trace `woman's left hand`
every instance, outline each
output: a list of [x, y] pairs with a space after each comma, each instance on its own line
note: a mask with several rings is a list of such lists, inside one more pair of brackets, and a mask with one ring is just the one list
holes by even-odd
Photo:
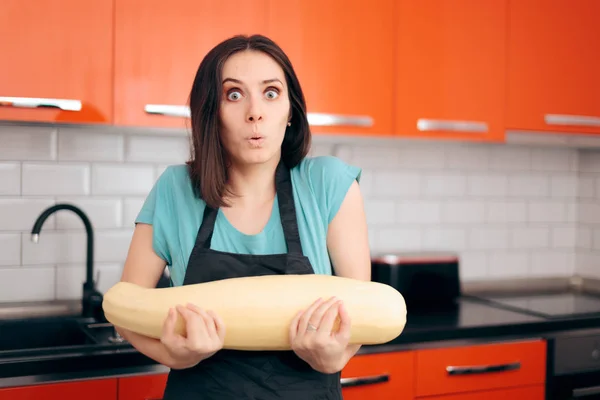
[[[350, 337], [350, 318], [341, 301], [334, 297], [326, 301], [319, 299], [312, 304], [307, 310], [299, 312], [290, 325], [290, 338], [292, 350], [315, 370], [325, 373], [331, 373], [338, 372], [343, 366], [345, 353]], [[334, 326], [338, 313], [340, 318], [339, 330], [334, 332]]]

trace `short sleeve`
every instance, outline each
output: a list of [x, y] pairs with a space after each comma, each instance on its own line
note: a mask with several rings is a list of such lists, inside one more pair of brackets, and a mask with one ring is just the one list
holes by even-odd
[[151, 190], [148, 194], [140, 211], [139, 212], [135, 221], [136, 224], [141, 223], [149, 224], [153, 226], [153, 248], [157, 255], [163, 259], [168, 265], [172, 265], [172, 260], [166, 240], [166, 228], [165, 221], [169, 221], [169, 217], [166, 213], [172, 208], [169, 205], [171, 201], [169, 196], [170, 190], [169, 190], [171, 170], [168, 167], [157, 180]]
[[362, 171], [360, 168], [350, 165], [338, 158], [333, 156], [319, 156], [311, 159], [308, 165], [308, 175], [322, 214], [327, 219], [327, 223], [330, 223], [336, 215], [340, 208], [352, 183], [356, 181], [360, 183], [360, 179]]

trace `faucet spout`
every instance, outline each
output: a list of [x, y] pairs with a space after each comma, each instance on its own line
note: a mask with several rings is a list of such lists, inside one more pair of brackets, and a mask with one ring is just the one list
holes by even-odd
[[86, 272], [86, 279], [83, 285], [82, 310], [84, 317], [92, 317], [94, 314], [93, 304], [101, 300], [102, 294], [96, 290], [95, 283], [93, 279], [94, 273], [93, 260], [94, 262], [94, 250], [93, 245], [94, 237], [92, 224], [86, 214], [79, 208], [70, 204], [56, 204], [43, 211], [38, 217], [35, 222], [31, 232], [31, 239], [34, 243], [38, 243], [41, 230], [44, 223], [50, 215], [60, 210], [70, 210], [80, 217], [84, 225], [87, 237]]

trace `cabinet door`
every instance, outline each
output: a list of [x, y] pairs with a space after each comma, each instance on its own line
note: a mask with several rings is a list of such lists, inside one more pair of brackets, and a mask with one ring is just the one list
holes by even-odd
[[0, 6], [0, 52], [2, 59], [0, 66], [0, 120], [51, 122], [112, 123], [113, 25], [113, 1], [51, 0], [28, 1], [16, 0], [1, 0]]
[[388, 400], [412, 400], [414, 389], [414, 352], [394, 352], [392, 353], [366, 354], [354, 356], [342, 371], [342, 390], [344, 400], [363, 400], [367, 399]]
[[83, 399], [90, 400], [117, 400], [117, 379], [103, 379], [101, 380], [95, 380], [48, 384], [0, 389], [0, 400], [32, 400], [49, 399], [72, 400], [79, 400]]
[[552, 0], [510, 1], [510, 10], [508, 52], [508, 91], [507, 128], [517, 130], [600, 133], [600, 26], [600, 2], [596, 0]]
[[544, 385], [535, 385], [533, 386], [528, 386], [515, 388], [483, 391], [470, 392], [451, 395], [447, 395], [426, 397], [427, 400], [508, 400], [545, 400], [545, 389]]
[[269, 34], [283, 49], [290, 58], [299, 79], [305, 96], [311, 129], [314, 133], [379, 134], [390, 135], [393, 130], [393, 92], [394, 88], [393, 29], [394, 0], [380, 0], [367, 3], [363, 0], [273, 0], [270, 4]]
[[118, 400], [158, 400], [162, 399], [166, 385], [168, 374], [157, 374], [153, 375], [149, 375], [132, 377], [120, 378], [118, 388]]
[[[178, 116], [183, 109], [187, 109], [188, 99], [196, 72], [205, 54], [222, 40], [239, 33], [264, 33], [267, 13], [267, 0], [219, 0], [116, 0], [115, 75], [115, 123], [121, 125], [130, 125], [183, 128], [189, 126], [188, 118]], [[176, 106], [173, 112], [166, 106]]]
[[466, 346], [418, 350], [416, 356], [416, 396], [428, 396], [477, 391], [544, 384], [546, 373], [546, 343], [542, 340], [533, 340], [520, 342], [485, 344]]
[[403, 136], [480, 141], [502, 141], [504, 137], [504, 119], [507, 1], [453, 0], [398, 0], [395, 23], [397, 46], [395, 53], [396, 88], [395, 111], [397, 134]]

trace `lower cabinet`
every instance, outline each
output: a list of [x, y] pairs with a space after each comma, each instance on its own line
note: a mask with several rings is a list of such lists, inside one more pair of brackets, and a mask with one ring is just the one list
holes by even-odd
[[[343, 400], [392, 400], [507, 400], [545, 400], [546, 341], [542, 340], [524, 340], [513, 342], [478, 344], [460, 346], [355, 355], [341, 372]], [[107, 379], [100, 379], [0, 389], [0, 400], [31, 400], [35, 399], [88, 400], [161, 400], [167, 381], [167, 373]]]
[[412, 400], [414, 391], [414, 371], [415, 353], [411, 351], [371, 354], [360, 354], [353, 357], [342, 371], [342, 390], [344, 400], [359, 400], [370, 399], [385, 400], [389, 399], [402, 400]]
[[119, 378], [118, 389], [118, 400], [161, 400], [163, 395], [167, 380], [168, 374], [161, 373], [163, 374], [157, 374], [131, 377]]
[[480, 391], [464, 393], [460, 393], [451, 395], [444, 395], [427, 397], [426, 400], [509, 400], [545, 400], [545, 389], [544, 385], [536, 385], [534, 386], [522, 387], [494, 390]]
[[0, 400], [43, 400], [47, 399], [74, 400], [79, 400], [83, 399], [90, 400], [117, 400], [117, 378], [112, 379], [103, 379], [61, 383], [43, 384], [39, 385], [0, 389]]

